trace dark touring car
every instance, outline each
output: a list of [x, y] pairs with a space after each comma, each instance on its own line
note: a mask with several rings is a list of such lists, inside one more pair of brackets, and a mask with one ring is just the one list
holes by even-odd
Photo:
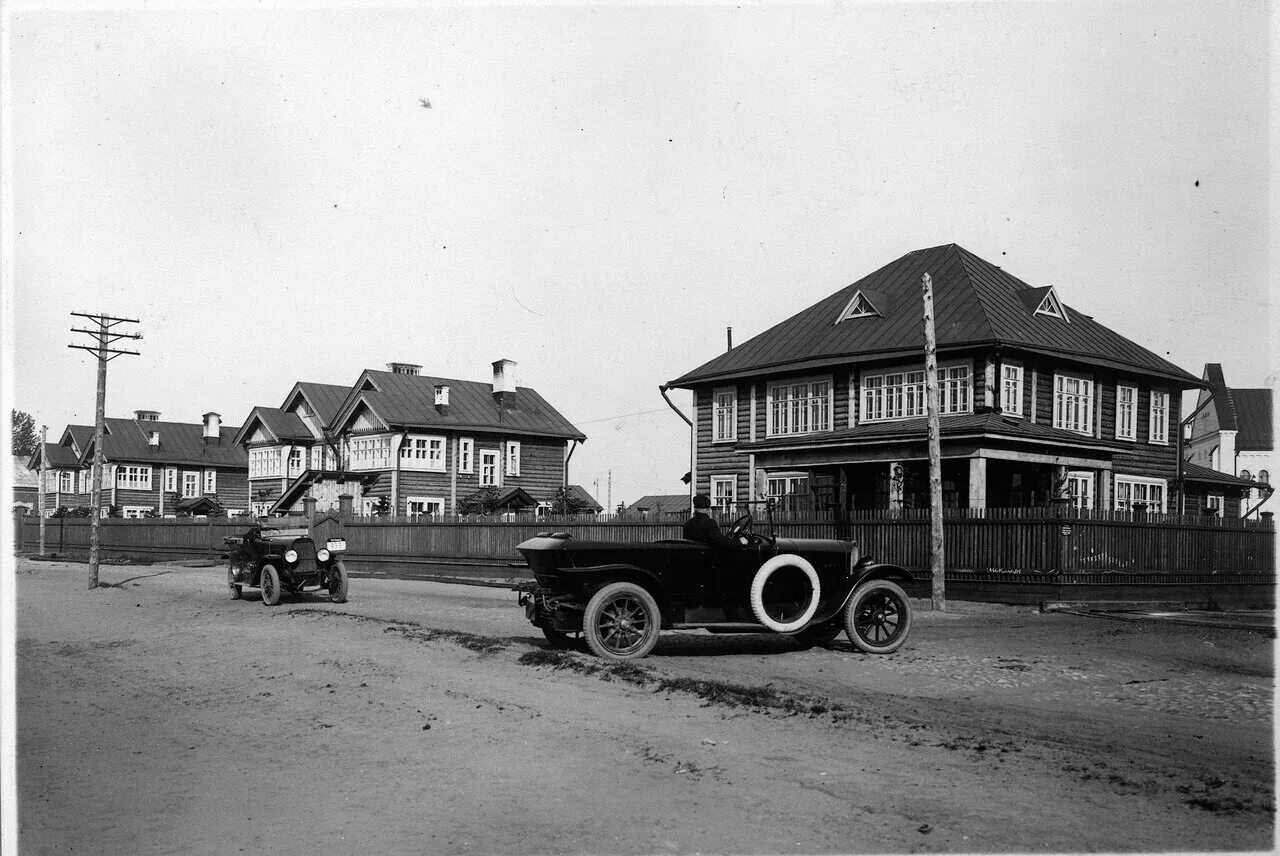
[[317, 549], [306, 529], [282, 529], [267, 527], [253, 527], [240, 536], [225, 537], [228, 581], [231, 599], [242, 598], [244, 587], [260, 587], [263, 603], [272, 606], [279, 604], [285, 593], [296, 595], [314, 588], [326, 591], [331, 602], [340, 603], [347, 601], [348, 575], [340, 556], [346, 545], [342, 539], [330, 540], [325, 547]]
[[913, 577], [900, 566], [879, 563], [861, 555], [853, 541], [772, 537], [751, 533], [752, 516], [744, 514], [728, 532], [741, 546], [719, 548], [681, 539], [642, 543], [579, 541], [564, 533], [542, 533], [517, 545], [536, 581], [519, 592], [528, 619], [556, 646], [569, 645], [579, 634], [595, 654], [609, 660], [635, 660], [652, 651], [661, 629], [703, 629], [718, 633], [772, 632], [790, 635], [805, 644], [828, 644], [844, 631], [858, 651], [888, 655], [903, 646], [911, 626], [911, 604], [900, 583], [913, 583]]

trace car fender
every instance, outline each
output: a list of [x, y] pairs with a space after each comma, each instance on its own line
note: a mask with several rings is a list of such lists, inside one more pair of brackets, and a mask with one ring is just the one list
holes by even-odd
[[884, 563], [873, 563], [862, 568], [836, 585], [830, 586], [828, 592], [824, 591], [824, 606], [817, 611], [805, 628], [811, 627], [827, 622], [841, 614], [853, 593], [860, 584], [872, 579], [882, 579], [897, 580], [908, 583], [916, 582], [914, 576], [901, 566]]
[[605, 585], [614, 582], [630, 582], [642, 587], [653, 596], [665, 618], [669, 611], [669, 600], [663, 587], [655, 575], [646, 569], [632, 564], [617, 563], [580, 568], [564, 568], [559, 571], [567, 576], [571, 575], [582, 582], [584, 588], [592, 593]]

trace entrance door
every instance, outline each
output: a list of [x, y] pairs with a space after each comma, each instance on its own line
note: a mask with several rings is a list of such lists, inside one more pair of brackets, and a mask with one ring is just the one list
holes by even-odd
[[1068, 477], [1068, 488], [1072, 507], [1079, 509], [1093, 509], [1095, 505], [1094, 476], [1089, 472], [1069, 472]]

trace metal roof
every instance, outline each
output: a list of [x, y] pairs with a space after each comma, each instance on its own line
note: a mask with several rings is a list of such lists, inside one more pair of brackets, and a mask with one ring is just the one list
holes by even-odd
[[691, 500], [688, 493], [672, 495], [647, 495], [630, 504], [627, 509], [641, 510], [656, 514], [673, 513], [689, 513]]
[[[45, 453], [45, 459], [49, 468], [75, 469], [80, 467], [80, 461], [71, 447], [47, 442], [44, 447]], [[33, 454], [29, 462], [33, 467], [38, 469], [39, 463], [39, 448], [37, 453]]]
[[[247, 470], [248, 464], [247, 451], [233, 441], [239, 428], [221, 426], [218, 441], [205, 442], [202, 424], [153, 421], [139, 422], [131, 419], [107, 418], [104, 423], [107, 430], [103, 445], [105, 459], [113, 463], [132, 462], [157, 465], [180, 464], [242, 468]], [[159, 445], [151, 446], [148, 441], [149, 432], [159, 432]]]
[[13, 485], [15, 489], [39, 489], [39, 472], [28, 467], [28, 456], [18, 455], [12, 455], [11, 467], [14, 477]]
[[597, 513], [603, 511], [603, 507], [599, 504], [583, 486], [574, 484], [568, 486], [568, 494], [582, 503], [588, 508]]
[[1242, 488], [1253, 486], [1258, 486], [1258, 483], [1206, 467], [1188, 462], [1183, 464], [1183, 473], [1186, 480], [1200, 482], [1227, 485]]
[[276, 440], [284, 441], [297, 439], [310, 440], [316, 439], [302, 419], [295, 413], [282, 410], [278, 408], [270, 408], [258, 406], [251, 411], [243, 426], [239, 429], [233, 441], [238, 444], [244, 443], [256, 424], [261, 424], [268, 433]]
[[1264, 388], [1258, 389], [1231, 389], [1238, 429], [1236, 444], [1236, 451], [1272, 451], [1274, 447], [1272, 390]]
[[[1033, 287], [955, 244], [912, 251], [794, 315], [762, 333], [669, 383], [673, 386], [689, 387], [702, 383], [851, 360], [919, 354], [923, 347], [921, 291], [922, 274], [929, 273], [933, 282], [936, 336], [939, 349], [992, 345], [1022, 347], [1087, 362], [1102, 362], [1146, 375], [1154, 375], [1188, 388], [1201, 385], [1193, 375], [1064, 304], [1068, 320], [1035, 314], [1034, 309], [1048, 289]], [[835, 322], [854, 295], [859, 291], [878, 293], [874, 302], [880, 314]]]
[[[406, 375], [367, 369], [350, 393], [335, 421], [339, 429], [350, 420], [361, 400], [388, 426], [414, 428], [463, 429], [586, 440], [585, 436], [547, 402], [533, 389], [522, 387], [498, 397], [488, 383], [418, 375]], [[435, 406], [435, 390], [436, 386], [449, 386], [449, 405]]]
[[324, 426], [329, 426], [338, 414], [341, 406], [352, 390], [349, 386], [303, 382], [297, 382], [281, 407], [288, 407], [296, 394], [300, 393], [311, 406], [316, 416]]

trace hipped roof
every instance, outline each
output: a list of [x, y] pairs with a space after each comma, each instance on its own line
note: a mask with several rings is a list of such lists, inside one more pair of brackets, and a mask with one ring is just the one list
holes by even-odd
[[[248, 469], [247, 451], [233, 442], [238, 428], [221, 426], [219, 437], [206, 442], [203, 436], [203, 424], [151, 421], [140, 422], [131, 419], [107, 418], [104, 423], [107, 432], [104, 438], [104, 456], [107, 461], [115, 463], [170, 464], [181, 465], [216, 466]], [[151, 446], [147, 439], [152, 431], [160, 433], [159, 446]], [[84, 460], [88, 461], [92, 443], [84, 452]]]
[[[670, 386], [689, 387], [708, 382], [836, 364], [922, 354], [923, 349], [921, 279], [926, 272], [932, 277], [937, 345], [940, 351], [985, 345], [1007, 346], [1157, 377], [1186, 388], [1202, 385], [1193, 375], [1068, 306], [1066, 320], [1034, 313], [1048, 287], [1035, 288], [954, 243], [910, 252], [671, 382]], [[885, 294], [879, 314], [835, 322], [854, 295], [859, 291]]]

